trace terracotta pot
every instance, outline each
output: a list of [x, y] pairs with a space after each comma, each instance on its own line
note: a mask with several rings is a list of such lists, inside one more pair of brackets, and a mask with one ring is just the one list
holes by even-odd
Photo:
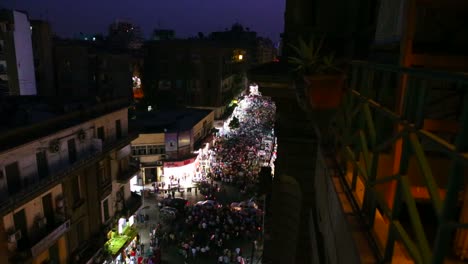
[[308, 101], [312, 109], [320, 110], [331, 109], [336, 109], [340, 104], [344, 93], [344, 89], [345, 85], [346, 75], [342, 74], [338, 74], [336, 75], [322, 75], [304, 76], [304, 80], [307, 86], [307, 91]]

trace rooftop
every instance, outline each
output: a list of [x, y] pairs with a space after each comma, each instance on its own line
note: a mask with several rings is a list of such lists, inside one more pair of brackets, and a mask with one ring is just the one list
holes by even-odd
[[14, 147], [34, 140], [89, 120], [127, 107], [129, 103], [127, 99], [117, 99], [102, 101], [98, 98], [88, 99], [56, 97], [26, 96], [7, 96], [0, 99], [0, 117], [2, 121], [0, 124], [0, 151]]
[[134, 119], [130, 120], [135, 126], [139, 127], [142, 133], [159, 133], [183, 131], [189, 130], [204, 118], [212, 112], [212, 110], [190, 108], [175, 110], [165, 110], [150, 112], [137, 112]]

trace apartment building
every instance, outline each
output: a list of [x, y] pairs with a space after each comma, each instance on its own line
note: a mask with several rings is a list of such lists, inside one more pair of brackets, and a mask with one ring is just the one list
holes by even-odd
[[35, 95], [37, 92], [33, 56], [33, 51], [31, 37], [31, 25], [27, 13], [12, 10], [0, 9], [0, 95]]
[[105, 244], [106, 234], [118, 217], [128, 215], [130, 211], [139, 206], [137, 197], [130, 195], [129, 177], [140, 170], [130, 164], [130, 143], [135, 137], [128, 133], [127, 110], [128, 100], [117, 100], [105, 102], [85, 101], [78, 102], [55, 98], [51, 101], [38, 97], [10, 97], [1, 102], [0, 114], [5, 121], [0, 127], [0, 215], [0, 263], [79, 263], [86, 261]]

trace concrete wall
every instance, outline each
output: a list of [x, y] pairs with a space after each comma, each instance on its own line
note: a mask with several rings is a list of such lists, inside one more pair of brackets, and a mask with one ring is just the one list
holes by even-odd
[[332, 181], [333, 177], [321, 153], [320, 149], [318, 149], [315, 177], [315, 194], [317, 218], [313, 221], [317, 221], [319, 230], [314, 230], [314, 234], [319, 234], [323, 241], [317, 241], [323, 243], [324, 253], [326, 260], [321, 260], [331, 264], [347, 263], [345, 264], [361, 263], [361, 261], [354, 244], [355, 242], [352, 236], [351, 230], [347, 221], [336, 190]]

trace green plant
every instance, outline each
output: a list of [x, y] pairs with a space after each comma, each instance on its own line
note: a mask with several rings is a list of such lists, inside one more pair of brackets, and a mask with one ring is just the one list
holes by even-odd
[[335, 57], [333, 53], [326, 55], [321, 54], [323, 43], [323, 38], [317, 41], [312, 38], [307, 42], [303, 39], [299, 37], [298, 45], [289, 45], [297, 55], [288, 57], [288, 62], [294, 66], [293, 72], [297, 73], [301, 75], [326, 74], [334, 74], [342, 72], [336, 65], [335, 61]]

